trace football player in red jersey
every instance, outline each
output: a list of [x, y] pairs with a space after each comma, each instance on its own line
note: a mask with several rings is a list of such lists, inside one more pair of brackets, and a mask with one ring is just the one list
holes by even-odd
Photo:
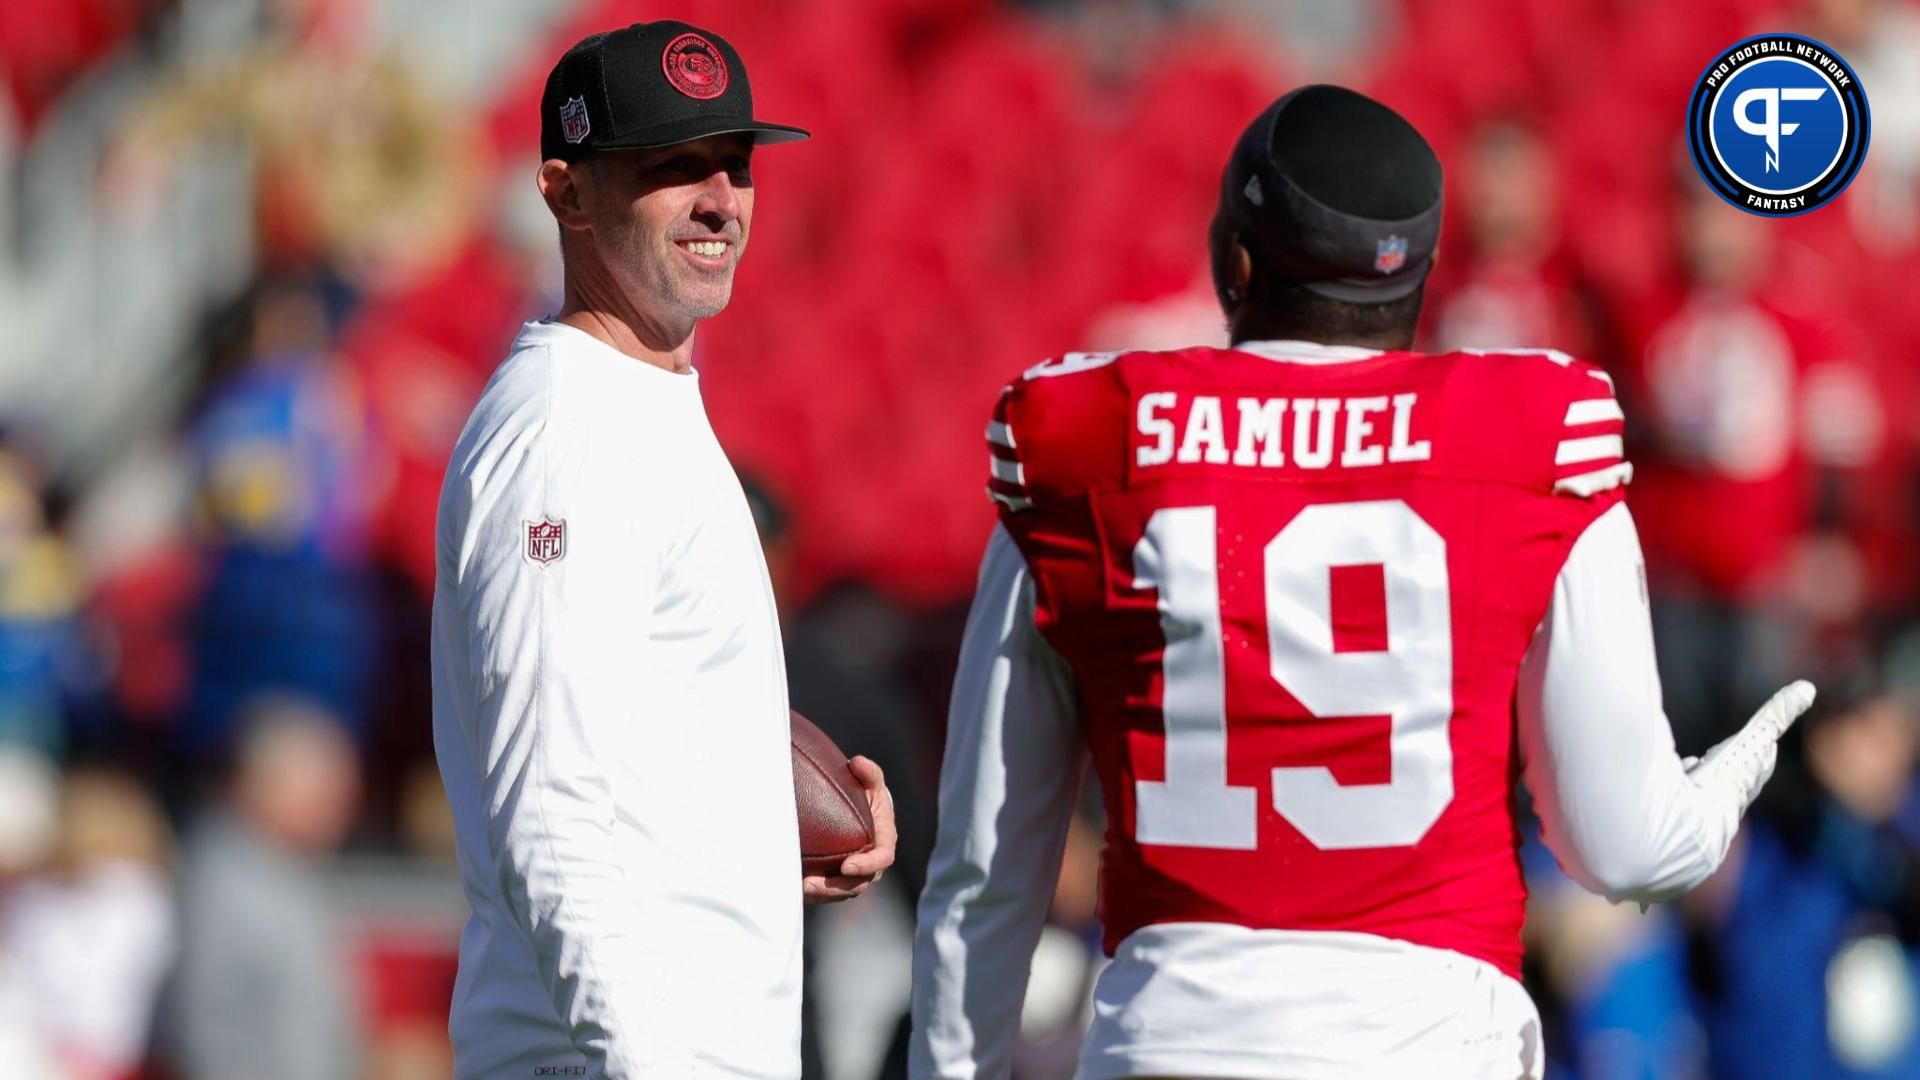
[[1615, 900], [1652, 901], [1685, 892], [1716, 870], [1774, 761], [1776, 739], [1813, 699], [1805, 682], [1784, 689], [1737, 735], [1695, 762], [1678, 758], [1660, 700], [1636, 530], [1626, 505], [1621, 412], [1602, 369], [1551, 350], [1427, 355], [1409, 351], [1440, 225], [1441, 167], [1424, 139], [1392, 110], [1347, 89], [1312, 85], [1281, 98], [1247, 129], [1228, 164], [1209, 247], [1233, 347], [1071, 356], [1034, 367], [1003, 392], [988, 427], [992, 495], [1001, 516], [986, 553], [953, 692], [936, 851], [919, 908], [911, 1063], [914, 1077], [1004, 1076], [1083, 761], [1090, 754], [1107, 803], [1101, 908], [1111, 962], [1098, 978], [1081, 1077], [1539, 1077], [1543, 1059], [1537, 1013], [1518, 979], [1524, 899], [1511, 785], [1523, 772], [1552, 850], [1574, 878]]

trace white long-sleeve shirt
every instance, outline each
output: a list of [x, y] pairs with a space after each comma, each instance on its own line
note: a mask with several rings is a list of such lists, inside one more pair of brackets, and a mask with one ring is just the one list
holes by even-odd
[[[1519, 985], [1485, 963], [1441, 950], [1359, 934], [1256, 930], [1205, 922], [1149, 925], [1127, 938], [1100, 979], [1080, 1074], [1088, 1078], [1142, 1075], [1350, 1075], [1351, 1062], [1370, 1062], [1368, 1075], [1476, 1076], [1539, 1056], [1538, 1020]], [[1034, 585], [1020, 550], [1002, 526], [989, 541], [956, 675], [943, 773], [938, 841], [921, 902], [916, 943], [912, 1076], [1006, 1076], [1031, 954], [1047, 912], [1083, 754], [1069, 672], [1034, 627]], [[1616, 900], [1664, 898], [1695, 886], [1720, 866], [1745, 804], [1694, 785], [1679, 760], [1661, 703], [1637, 533], [1624, 504], [1593, 521], [1565, 561], [1516, 689], [1525, 776], [1552, 851], [1574, 878]], [[1232, 1034], [1208, 1047], [1192, 1045], [1193, 1032]]]
[[435, 749], [457, 825], [459, 866], [470, 905], [450, 1023], [460, 1078], [580, 1075], [595, 1077], [798, 1076], [801, 902], [783, 659], [775, 606], [756, 532], [739, 484], [707, 421], [696, 378], [648, 365], [564, 324], [529, 323], [492, 379], [455, 447], [439, 506], [432, 646]]

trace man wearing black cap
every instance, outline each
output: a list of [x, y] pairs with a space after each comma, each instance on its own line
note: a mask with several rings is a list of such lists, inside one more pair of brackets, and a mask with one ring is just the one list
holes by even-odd
[[719, 35], [667, 20], [589, 36], [560, 59], [545, 86], [539, 187], [560, 228], [566, 299], [554, 318], [527, 324], [458, 439], [441, 496], [432, 651], [436, 753], [456, 821], [463, 886], [470, 903], [450, 1024], [458, 1077], [799, 1076], [801, 903], [858, 896], [893, 859], [892, 812], [878, 767], [856, 757], [881, 842], [842, 864], [842, 876], [794, 881], [799, 854], [781, 637], [762, 552], [741, 486], [707, 423], [691, 358], [696, 323], [724, 309], [752, 222], [751, 158], [755, 145], [807, 137], [805, 131], [755, 120], [743, 61]]
[[1524, 902], [1509, 784], [1521, 762], [1550, 846], [1574, 878], [1617, 901], [1670, 898], [1712, 874], [1772, 765], [1777, 737], [1812, 701], [1812, 686], [1796, 682], [1699, 763], [1679, 759], [1661, 708], [1634, 527], [1626, 508], [1621, 412], [1604, 371], [1558, 352], [1423, 355], [1410, 350], [1441, 223], [1442, 169], [1424, 139], [1390, 108], [1340, 87], [1308, 86], [1279, 99], [1244, 132], [1225, 170], [1209, 253], [1233, 347], [1071, 355], [1033, 368], [1003, 391], [988, 426], [989, 495], [999, 508], [962, 650], [950, 713], [937, 846], [921, 901], [915, 953], [913, 1076], [1006, 1076], [1028, 964], [1048, 908], [1082, 762], [1091, 753], [1109, 817], [1100, 891], [1107, 952], [1079, 1065], [1081, 1078], [1539, 1077], [1543, 1058], [1538, 1017], [1518, 979]]

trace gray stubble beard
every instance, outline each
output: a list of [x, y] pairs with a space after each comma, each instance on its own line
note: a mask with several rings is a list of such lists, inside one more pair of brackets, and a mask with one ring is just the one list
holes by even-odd
[[[715, 303], [695, 303], [676, 287], [680, 282], [668, 261], [674, 257], [672, 252], [648, 248], [637, 230], [629, 222], [620, 222], [611, 238], [615, 256], [623, 266], [638, 273], [641, 287], [649, 289], [679, 313], [694, 320], [709, 318], [724, 310], [731, 298], [732, 274], [728, 275], [724, 290]], [[669, 240], [667, 247], [674, 246]]]

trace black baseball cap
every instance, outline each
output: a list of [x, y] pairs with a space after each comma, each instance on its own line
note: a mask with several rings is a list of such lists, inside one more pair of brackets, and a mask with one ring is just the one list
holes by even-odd
[[1441, 227], [1442, 168], [1430, 145], [1403, 117], [1384, 105], [1350, 89], [1329, 85], [1309, 85], [1292, 91], [1272, 104], [1242, 133], [1224, 173], [1221, 206], [1262, 269], [1325, 297], [1363, 304], [1390, 302], [1412, 293], [1426, 278]]
[[569, 49], [550, 72], [542, 97], [541, 158], [573, 161], [602, 150], [658, 148], [721, 134], [751, 133], [756, 144], [808, 139], [810, 133], [801, 128], [758, 121], [753, 116], [751, 91], [745, 66], [732, 46], [721, 36], [679, 21], [660, 20], [590, 35]]

